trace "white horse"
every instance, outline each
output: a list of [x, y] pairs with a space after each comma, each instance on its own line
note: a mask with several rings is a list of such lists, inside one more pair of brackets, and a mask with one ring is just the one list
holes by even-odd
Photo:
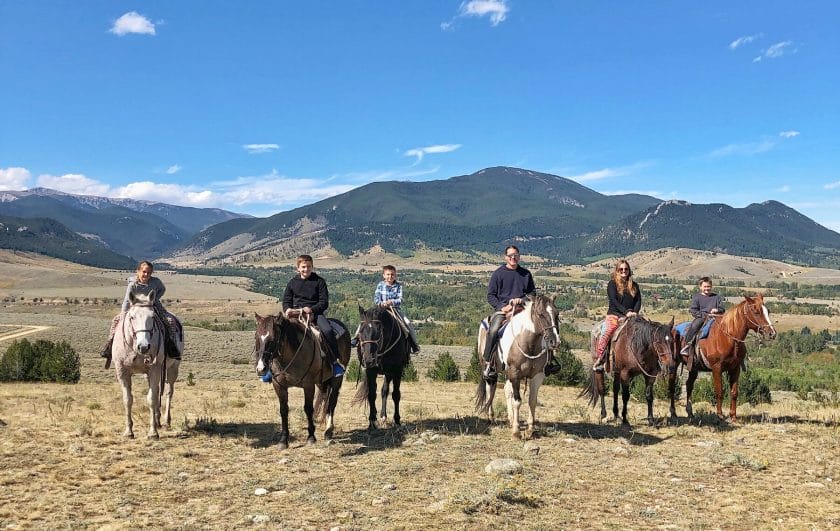
[[[160, 404], [165, 382], [167, 399], [164, 419], [167, 427], [171, 426], [171, 402], [174, 391], [174, 384], [177, 379], [180, 360], [166, 358], [164, 351], [164, 324], [154, 313], [155, 292], [153, 290], [148, 297], [130, 294], [131, 306], [122, 318], [115, 331], [112, 355], [116, 376], [122, 387], [126, 419], [125, 436], [134, 438], [131, 410], [133, 405], [132, 384], [132, 374], [146, 374], [149, 386], [147, 400], [150, 410], [150, 423], [148, 438], [159, 438], [158, 429], [161, 425]], [[183, 342], [178, 338], [174, 338], [179, 350], [183, 351]]]
[[[558, 312], [554, 304], [554, 299], [543, 295], [529, 296], [522, 311], [512, 317], [499, 341], [499, 347], [496, 353], [498, 366], [503, 367], [506, 378], [505, 389], [507, 408], [513, 438], [520, 438], [519, 411], [521, 405], [520, 384], [524, 379], [528, 388], [529, 419], [525, 439], [532, 437], [535, 429], [535, 413], [538, 391], [545, 377], [544, 369], [559, 342]], [[496, 387], [496, 381], [489, 382], [479, 381], [475, 399], [475, 406], [478, 413], [486, 411], [490, 419], [493, 419], [493, 403]], [[487, 330], [480, 325], [478, 337], [478, 353], [484, 352]]]

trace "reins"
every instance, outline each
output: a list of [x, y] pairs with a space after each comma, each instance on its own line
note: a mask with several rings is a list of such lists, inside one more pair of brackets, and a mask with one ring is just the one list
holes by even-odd
[[[285, 374], [288, 379], [291, 375], [288, 370], [292, 365], [300, 353], [309, 332], [309, 325], [310, 317], [308, 314], [305, 319], [300, 315], [298, 315], [298, 321], [304, 324], [304, 333], [302, 338], [300, 338], [299, 345], [289, 362], [283, 368], [282, 363], [282, 355], [278, 347], [277, 352], [278, 363], [282, 367], [278, 374], [272, 374], [272, 379], [276, 379], [281, 374]], [[315, 357], [314, 352], [307, 370], [302, 374], [307, 375], [314, 362]], [[303, 376], [296, 379], [299, 382], [303, 380]]]

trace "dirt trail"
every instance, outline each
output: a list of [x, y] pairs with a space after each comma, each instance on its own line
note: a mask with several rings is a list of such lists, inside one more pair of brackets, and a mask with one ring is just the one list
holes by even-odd
[[47, 330], [53, 327], [50, 326], [24, 325], [8, 332], [0, 332], [0, 342], [9, 339], [14, 339], [35, 333]]

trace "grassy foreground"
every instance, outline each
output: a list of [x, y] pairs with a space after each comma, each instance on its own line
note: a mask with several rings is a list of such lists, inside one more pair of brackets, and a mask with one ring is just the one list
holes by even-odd
[[[144, 380], [135, 376], [135, 440], [124, 439], [120, 389], [115, 381], [86, 382], [71, 386], [48, 384], [0, 384], [0, 528], [229, 528], [233, 527], [327, 529], [515, 528], [522, 529], [598, 528], [671, 529], [824, 529], [840, 527], [840, 431], [837, 410], [794, 400], [768, 406], [738, 408], [744, 422], [736, 425], [717, 423], [707, 404], [699, 404], [698, 423], [650, 428], [644, 424], [645, 405], [633, 402], [630, 410], [632, 429], [599, 422], [574, 389], [542, 388], [540, 395], [541, 436], [530, 442], [512, 440], [507, 426], [475, 418], [470, 404], [474, 385], [421, 382], [403, 386], [403, 426], [368, 433], [365, 410], [349, 407], [354, 384], [347, 381], [337, 411], [337, 440], [320, 442], [306, 448], [301, 390], [292, 390], [292, 445], [286, 452], [274, 448], [277, 427], [276, 401], [271, 386], [243, 377], [239, 381], [203, 379], [191, 387], [179, 382], [173, 408], [174, 426], [154, 442], [143, 438], [149, 415], [142, 395]], [[495, 458], [512, 458], [524, 465], [521, 473], [501, 477], [485, 473], [485, 466]], [[655, 413], [661, 419], [667, 412], [666, 404], [657, 401]], [[185, 360], [181, 380], [190, 368]]]

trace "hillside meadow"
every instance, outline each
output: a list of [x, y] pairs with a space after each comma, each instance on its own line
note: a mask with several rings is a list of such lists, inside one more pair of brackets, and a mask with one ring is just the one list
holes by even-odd
[[[345, 382], [337, 411], [336, 439], [315, 444], [306, 447], [301, 390], [292, 390], [291, 447], [283, 452], [276, 448], [278, 421], [274, 390], [256, 379], [250, 361], [253, 331], [215, 331], [192, 325], [186, 328], [187, 349], [175, 395], [172, 429], [163, 431], [160, 440], [123, 438], [123, 409], [119, 387], [98, 356], [110, 318], [122, 293], [127, 272], [106, 272], [33, 257], [28, 264], [0, 260], [1, 295], [17, 299], [0, 309], [0, 351], [14, 337], [70, 341], [82, 358], [80, 384], [0, 383], [0, 528], [143, 528], [422, 529], [437, 528], [476, 529], [620, 528], [649, 529], [828, 529], [840, 526], [840, 428], [837, 401], [804, 401], [792, 393], [776, 393], [772, 404], [739, 405], [740, 423], [718, 422], [709, 403], [695, 402], [696, 422], [666, 423], [667, 403], [655, 401], [656, 428], [645, 425], [645, 404], [630, 402], [630, 428], [599, 420], [574, 388], [542, 387], [537, 412], [541, 430], [533, 441], [513, 440], [504, 421], [503, 392], [497, 393], [498, 423], [475, 417], [472, 406], [474, 383], [436, 383], [425, 378], [403, 385], [402, 424], [368, 432], [366, 410], [349, 405], [355, 382]], [[249, 280], [179, 274], [165, 278], [174, 311], [197, 323], [275, 311], [277, 299], [249, 291]], [[421, 376], [441, 352], [450, 352], [464, 373], [472, 347], [425, 345], [415, 363]], [[142, 377], [134, 377], [134, 428], [148, 425]], [[487, 473], [484, 467], [497, 458], [515, 459], [522, 467], [514, 474]]]

